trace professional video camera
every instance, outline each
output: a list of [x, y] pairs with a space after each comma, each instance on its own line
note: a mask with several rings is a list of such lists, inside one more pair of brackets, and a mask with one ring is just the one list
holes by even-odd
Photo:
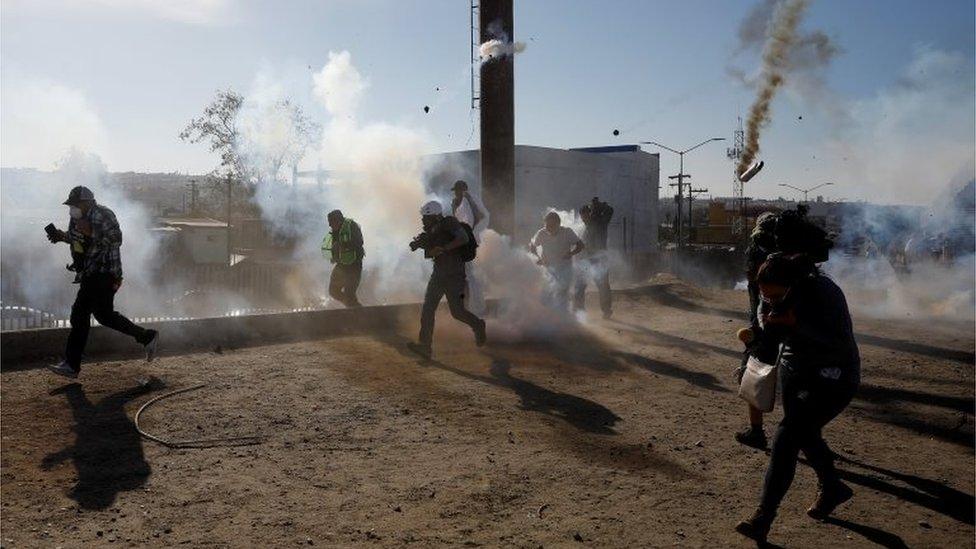
[[431, 242], [431, 236], [428, 232], [423, 232], [413, 238], [409, 245], [411, 251], [415, 251], [418, 249], [423, 249], [427, 251], [432, 247]]

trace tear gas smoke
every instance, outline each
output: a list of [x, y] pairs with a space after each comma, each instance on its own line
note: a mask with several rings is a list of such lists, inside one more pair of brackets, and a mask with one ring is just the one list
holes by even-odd
[[479, 49], [481, 61], [485, 62], [505, 56], [523, 52], [525, 49], [525, 42], [510, 42], [500, 39], [492, 39], [481, 44]]
[[[358, 221], [364, 233], [365, 261], [361, 300], [368, 303], [416, 302], [422, 299], [431, 265], [420, 253], [410, 253], [407, 243], [421, 230], [418, 209], [425, 201], [438, 199], [425, 185], [428, 171], [445, 167], [430, 165], [422, 156], [431, 149], [427, 135], [406, 127], [382, 123], [360, 124], [355, 110], [368, 86], [354, 65], [348, 52], [330, 53], [328, 63], [313, 77], [314, 95], [330, 117], [324, 123], [321, 143], [314, 155], [318, 163], [329, 168], [329, 176], [322, 188], [300, 183], [297, 188], [270, 181], [261, 183], [255, 196], [264, 218], [278, 231], [298, 238], [293, 258], [306, 274], [302, 279], [315, 288], [321, 301], [326, 301], [325, 288], [331, 267], [321, 255], [320, 244], [326, 230], [325, 214], [333, 208]], [[508, 302], [497, 322], [491, 321], [492, 336], [513, 339], [532, 333], [553, 333], [574, 320], [569, 315], [556, 313], [542, 305], [545, 283], [544, 272], [526, 250], [513, 248], [508, 238], [489, 230], [482, 233], [475, 266], [489, 296]], [[439, 198], [449, 212], [450, 197]], [[564, 220], [574, 222], [573, 214], [563, 213]], [[258, 127], [262, 124], [248, 124], [243, 127]], [[255, 138], [254, 142], [273, 144]], [[248, 112], [260, 115], [261, 109]]]
[[787, 0], [777, 7], [769, 28], [769, 35], [762, 56], [762, 69], [757, 96], [751, 108], [747, 119], [744, 151], [735, 172], [740, 174], [746, 171], [753, 163], [760, 149], [760, 133], [770, 120], [770, 108], [777, 91], [784, 81], [789, 71], [789, 52], [797, 38], [797, 28], [808, 0]]
[[976, 223], [973, 204], [976, 199], [974, 169], [971, 163], [958, 174], [931, 206], [895, 215], [888, 209], [867, 205], [845, 217], [838, 243], [841, 249], [832, 253], [823, 270], [839, 283], [847, 295], [853, 309], [864, 315], [885, 318], [917, 318], [936, 317], [971, 320], [976, 316]]
[[129, 200], [108, 176], [105, 165], [97, 155], [72, 148], [52, 172], [32, 170], [5, 170], [2, 185], [1, 247], [0, 260], [2, 267], [2, 294], [5, 306], [22, 305], [53, 314], [66, 319], [78, 287], [72, 284], [75, 275], [64, 268], [70, 261], [68, 247], [63, 244], [51, 245], [44, 236], [42, 228], [51, 221], [62, 230], [67, 230], [68, 210], [62, 203], [73, 186], [85, 185], [93, 191], [97, 202], [111, 209], [115, 214], [123, 232], [122, 261], [125, 282], [117, 300], [119, 307], [133, 315], [143, 314], [156, 309], [154, 298], [158, 293], [147, 276], [156, 263], [157, 243], [149, 231], [151, 216], [141, 205]]
[[492, 37], [481, 44], [479, 50], [480, 58], [483, 63], [506, 56], [511, 56], [524, 51], [526, 46], [524, 42], [512, 42], [509, 36], [503, 29], [500, 21], [493, 21], [487, 28], [487, 34]]
[[[785, 71], [789, 73], [789, 79], [783, 83], [786, 90], [793, 93], [810, 108], [816, 108], [825, 113], [837, 130], [846, 127], [850, 124], [850, 116], [843, 101], [826, 86], [826, 69], [834, 58], [843, 51], [825, 32], [815, 30], [807, 32], [798, 32], [789, 47], [783, 60]], [[763, 0], [756, 4], [741, 22], [738, 31], [739, 44], [735, 53], [762, 51], [768, 39], [767, 35], [777, 8], [781, 7], [783, 0]], [[727, 74], [748, 88], [759, 88], [763, 71], [751, 75], [739, 68], [731, 65], [726, 68]]]
[[[349, 52], [329, 52], [329, 60], [311, 80], [312, 94], [327, 114], [320, 142], [313, 144], [310, 155], [319, 165], [329, 167], [324, 186], [300, 184], [294, 187], [272, 178], [260, 181], [254, 198], [264, 218], [276, 233], [296, 239], [293, 259], [304, 273], [295, 283], [296, 301], [314, 295], [320, 303], [327, 301], [325, 290], [331, 268], [322, 256], [320, 246], [327, 227], [325, 216], [329, 210], [338, 209], [359, 223], [363, 231], [365, 252], [364, 277], [361, 295], [365, 301], [385, 303], [417, 300], [422, 296], [424, 271], [429, 267], [420, 254], [410, 254], [406, 244], [420, 229], [418, 208], [429, 197], [424, 187], [422, 156], [430, 147], [426, 135], [409, 128], [381, 123], [361, 125], [357, 121], [357, 107], [368, 85], [353, 64]], [[260, 149], [274, 148], [294, 139], [295, 128], [278, 124], [276, 132], [254, 132], [250, 129], [266, 127], [266, 109], [257, 108], [243, 111], [242, 135]], [[249, 95], [278, 101], [275, 83], [260, 79]]]

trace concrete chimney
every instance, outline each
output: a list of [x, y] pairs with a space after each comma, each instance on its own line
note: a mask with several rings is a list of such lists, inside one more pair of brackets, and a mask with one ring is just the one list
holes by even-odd
[[[480, 70], [480, 153], [483, 202], [490, 213], [490, 227], [501, 234], [513, 236], [515, 232], [514, 70], [514, 54], [502, 56], [482, 64]], [[495, 38], [514, 42], [513, 0], [481, 0], [479, 10], [480, 44]]]

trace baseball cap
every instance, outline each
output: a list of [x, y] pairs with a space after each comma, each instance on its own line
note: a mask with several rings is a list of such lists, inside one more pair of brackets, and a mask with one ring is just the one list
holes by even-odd
[[94, 196], [91, 190], [84, 186], [75, 186], [69, 193], [67, 200], [62, 204], [72, 206], [76, 206], [83, 201], [94, 201]]

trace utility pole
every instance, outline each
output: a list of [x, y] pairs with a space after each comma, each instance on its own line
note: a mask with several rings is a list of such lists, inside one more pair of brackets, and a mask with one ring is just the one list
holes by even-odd
[[678, 174], [669, 177], [669, 179], [677, 179], [678, 182], [669, 184], [670, 187], [678, 187], [674, 197], [676, 210], [675, 220], [673, 227], [675, 241], [680, 249], [682, 241], [681, 236], [682, 214], [684, 179], [689, 178], [690, 180], [690, 175], [685, 174], [680, 169]]
[[691, 244], [693, 223], [692, 208], [692, 204], [695, 194], [707, 193], [709, 189], [697, 189], [691, 188], [691, 184], [689, 183], [687, 191], [688, 195], [688, 229], [687, 233], [689, 244]]
[[[642, 141], [641, 144], [645, 144], [654, 145], [679, 155], [679, 173], [673, 176], [669, 176], [669, 179], [677, 179], [678, 183], [668, 185], [673, 187], [677, 186], [677, 193], [675, 197], [677, 213], [675, 227], [676, 242], [679, 248], [682, 246], [681, 239], [681, 208], [684, 195], [684, 179], [690, 179], [690, 175], [683, 172], [683, 155], [708, 143], [715, 141], [722, 141], [726, 138], [718, 137], [705, 140], [691, 147], [680, 151], [653, 141]], [[689, 199], [689, 239], [690, 237], [691, 204]], [[689, 198], [691, 195], [689, 182]]]

